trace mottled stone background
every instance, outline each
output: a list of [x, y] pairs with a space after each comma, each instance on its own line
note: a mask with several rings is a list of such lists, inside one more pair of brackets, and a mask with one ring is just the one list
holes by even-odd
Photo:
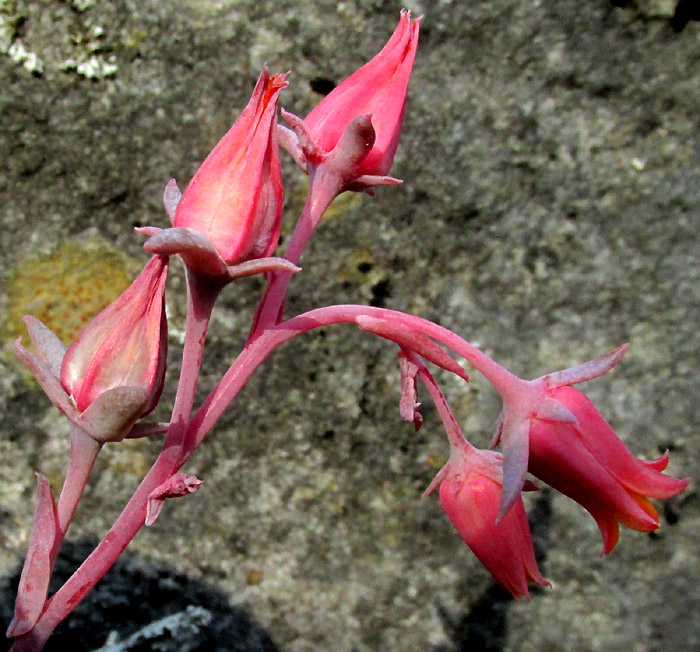
[[[139, 534], [125, 560], [53, 638], [53, 649], [92, 650], [168, 615], [181, 614], [141, 633], [145, 642], [109, 649], [313, 652], [318, 651], [694, 652], [700, 648], [700, 505], [698, 500], [700, 317], [700, 23], [682, 21], [672, 0], [412, 0], [405, 5], [424, 18], [403, 137], [393, 172], [406, 183], [368, 196], [345, 197], [315, 237], [291, 290], [289, 313], [332, 302], [360, 302], [412, 311], [453, 328], [525, 378], [578, 363], [630, 340], [630, 354], [614, 373], [585, 387], [636, 454], [650, 456], [672, 449], [671, 473], [695, 478], [687, 493], [661, 506], [662, 528], [650, 536], [625, 531], [614, 554], [603, 560], [594, 520], [568, 499], [546, 491], [529, 503], [543, 570], [556, 586], [518, 604], [508, 600], [452, 530], [434, 496], [422, 501], [419, 495], [446, 456], [446, 445], [434, 410], [425, 408], [426, 425], [418, 434], [399, 420], [395, 349], [345, 326], [318, 333], [281, 349], [252, 381], [187, 468], [206, 482], [195, 496], [168, 504], [156, 526]], [[83, 322], [124, 286], [145, 260], [134, 225], [167, 223], [160, 199], [165, 182], [174, 175], [183, 185], [244, 105], [262, 64], [294, 72], [281, 104], [301, 114], [382, 46], [396, 24], [400, 3], [381, 0], [114, 0], [0, 0], [0, 182], [2, 334], [5, 343], [19, 335], [24, 312], [42, 316], [69, 341]], [[59, 489], [67, 451], [66, 423], [7, 352], [1, 357], [0, 612], [7, 623], [31, 522], [35, 470], [42, 470]], [[103, 453], [70, 536], [60, 573], [79, 561], [109, 526], [158, 451], [157, 441], [110, 445]], [[242, 342], [263, 284], [250, 278], [229, 286], [213, 321], [201, 390], [210, 389]], [[445, 377], [445, 388], [468, 435], [481, 446], [489, 440], [500, 404], [476, 373], [470, 387]], [[170, 282], [171, 376], [160, 417], [171, 402], [182, 329], [182, 270], [174, 264]], [[303, 199], [302, 177], [286, 157], [288, 235]]]

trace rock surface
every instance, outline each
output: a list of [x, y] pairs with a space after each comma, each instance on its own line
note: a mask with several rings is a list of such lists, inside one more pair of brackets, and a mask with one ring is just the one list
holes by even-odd
[[[125, 562], [57, 633], [51, 645], [77, 651], [99, 648], [113, 629], [121, 641], [144, 626], [194, 605], [217, 615], [203, 649], [374, 652], [394, 650], [475, 651], [695, 652], [700, 646], [700, 505], [698, 500], [700, 321], [700, 24], [672, 25], [673, 2], [415, 0], [406, 4], [424, 18], [403, 136], [393, 171], [405, 184], [341, 202], [311, 243], [287, 304], [289, 314], [327, 303], [360, 302], [407, 310], [447, 325], [525, 378], [579, 363], [629, 340], [631, 352], [615, 372], [585, 388], [635, 454], [651, 457], [671, 448], [671, 473], [695, 479], [686, 494], [664, 503], [661, 529], [651, 537], [626, 531], [610, 558], [599, 559], [600, 539], [591, 517], [564, 497], [545, 491], [530, 505], [544, 573], [556, 586], [519, 605], [505, 598], [451, 528], [434, 497], [419, 497], [448, 452], [435, 412], [428, 408], [419, 434], [398, 419], [398, 374], [394, 348], [347, 327], [325, 330], [280, 350], [251, 382], [186, 469], [206, 482], [196, 495], [167, 504], [157, 524], [138, 535]], [[176, 0], [0, 0], [0, 244], [3, 316], [18, 314], [16, 283], [37, 262], [80, 246], [118, 258], [131, 277], [145, 259], [133, 225], [167, 225], [160, 198], [166, 180], [175, 175], [182, 187], [246, 102], [261, 65], [294, 72], [281, 104], [303, 116], [327, 90], [376, 53], [394, 28], [400, 5], [391, 1]], [[60, 487], [67, 449], [67, 425], [8, 354], [0, 360], [3, 478], [0, 494], [1, 612], [10, 620], [13, 592], [30, 529], [35, 469]], [[158, 452], [156, 441], [112, 444], [103, 453], [70, 535], [65, 567], [76, 564], [88, 541], [103, 535]], [[229, 286], [213, 321], [200, 390], [203, 398], [240, 347], [262, 286], [255, 278]], [[470, 387], [445, 377], [445, 388], [468, 436], [485, 447], [491, 435], [500, 404], [476, 373]], [[176, 370], [183, 309], [181, 271], [175, 266], [170, 283], [171, 369]], [[304, 197], [300, 173], [286, 160], [288, 234]], [[71, 314], [74, 289], [42, 275], [42, 288]], [[137, 649], [178, 650], [178, 642], [155, 640]], [[80, 302], [102, 300], [97, 278]], [[172, 372], [160, 417], [166, 418], [176, 376]], [[17, 335], [19, 326], [3, 319], [5, 340]]]

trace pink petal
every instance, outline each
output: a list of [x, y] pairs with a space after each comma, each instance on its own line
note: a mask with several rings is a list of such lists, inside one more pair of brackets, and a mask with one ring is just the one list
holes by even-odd
[[[400, 133], [406, 91], [417, 45], [419, 20], [411, 23], [409, 12], [402, 12], [401, 19], [394, 33], [383, 49], [370, 61], [341, 83], [318, 104], [306, 118], [306, 123], [317, 137], [322, 147], [329, 151], [335, 147], [349, 122], [360, 115], [377, 113], [377, 140], [375, 148], [367, 158], [367, 173], [386, 174], [391, 164]], [[385, 159], [387, 164], [380, 165]]]
[[630, 490], [641, 495], [657, 498], [665, 498], [678, 494], [688, 486], [689, 479], [680, 479], [660, 473], [653, 464], [646, 464], [633, 455], [587, 397], [577, 389], [569, 387], [561, 387], [553, 391], [552, 395], [565, 404], [578, 420], [576, 430], [585, 446], [602, 465]]
[[286, 86], [285, 75], [270, 76], [267, 69], [263, 69], [249, 102], [239, 118], [209, 154], [188, 185], [178, 205], [173, 224], [177, 227], [189, 227], [206, 234], [216, 250], [227, 264], [234, 264], [250, 258], [269, 256], [276, 246], [279, 235], [283, 193], [277, 143], [276, 115], [279, 92]]
[[665, 470], [669, 464], [670, 458], [670, 453], [668, 448], [661, 456], [655, 459], [649, 460], [639, 460], [644, 464], [660, 472]]
[[533, 420], [530, 432], [530, 447], [529, 470], [535, 476], [580, 504], [593, 516], [599, 525], [605, 544], [605, 552], [609, 552], [614, 532], [610, 518], [636, 530], [649, 531], [658, 527], [658, 519], [639, 500], [639, 494], [633, 493], [606, 470], [586, 448], [578, 435], [575, 426]]

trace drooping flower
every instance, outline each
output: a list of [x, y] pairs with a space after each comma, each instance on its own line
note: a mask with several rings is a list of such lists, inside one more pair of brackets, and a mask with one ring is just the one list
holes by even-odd
[[557, 402], [576, 419], [569, 422], [555, 421], [536, 415], [531, 421], [529, 437], [529, 457], [528, 470], [535, 476], [582, 505], [594, 518], [600, 529], [604, 544], [602, 554], [608, 554], [619, 540], [619, 524], [646, 533], [659, 527], [658, 513], [648, 498], [667, 498], [683, 491], [690, 480], [677, 478], [662, 473], [668, 463], [668, 453], [655, 460], [647, 461], [636, 458], [618, 437], [593, 404], [582, 392], [569, 386], [558, 386], [547, 391], [548, 397]]
[[[211, 276], [249, 275], [275, 266], [277, 259], [269, 259], [279, 240], [283, 200], [283, 191], [277, 139], [277, 108], [279, 92], [287, 85], [284, 74], [272, 75], [263, 69], [247, 106], [231, 128], [210, 153], [195, 174], [182, 195], [173, 179], [166, 188], [164, 200], [174, 228], [161, 230], [152, 227], [140, 228], [140, 232], [152, 236], [144, 247], [150, 252], [165, 255], [180, 254], [189, 268]], [[251, 261], [268, 260], [255, 265]]]
[[502, 519], [497, 520], [503, 480], [501, 455], [495, 452], [479, 450], [469, 446], [459, 449], [453, 447], [450, 459], [429, 489], [440, 483], [440, 500], [448, 517], [462, 538], [493, 576], [495, 580], [516, 598], [529, 597], [528, 582], [535, 582], [549, 587], [549, 582], [543, 577], [537, 566], [531, 534], [522, 498], [518, 498], [514, 505]]
[[400, 138], [405, 108], [407, 88], [417, 48], [420, 19], [411, 20], [410, 12], [403, 10], [397, 28], [382, 50], [370, 61], [333, 89], [303, 120], [283, 111], [283, 116], [296, 131], [299, 140], [294, 143], [285, 138], [285, 145], [303, 166], [308, 162], [315, 164], [322, 162], [335, 167], [349, 187], [353, 187], [353, 181], [360, 180], [359, 187], [367, 187], [381, 183], [397, 182], [387, 177], [393, 162]]
[[164, 306], [164, 291], [168, 265], [167, 257], [155, 256], [149, 261], [135, 281], [118, 298], [95, 317], [85, 328], [67, 351], [62, 362], [60, 378], [64, 389], [70, 396], [78, 411], [85, 415], [97, 413], [112, 432], [119, 424], [121, 433], [130, 428], [137, 419], [151, 412], [159, 400], [163, 387], [167, 348], [167, 325]]
[[502, 443], [504, 466], [504, 487], [499, 514], [505, 515], [519, 496], [528, 471], [551, 486], [580, 503], [595, 519], [601, 531], [604, 543], [603, 554], [610, 553], [619, 539], [619, 523], [636, 530], [647, 532], [659, 527], [658, 514], [648, 498], [666, 498], [683, 492], [689, 481], [662, 474], [668, 463], [668, 454], [651, 461], [639, 460], [631, 453], [585, 395], [571, 386], [606, 374], [621, 361], [628, 348], [627, 343], [606, 354], [577, 366], [527, 381], [511, 376], [504, 398], [504, 406], [493, 443]]

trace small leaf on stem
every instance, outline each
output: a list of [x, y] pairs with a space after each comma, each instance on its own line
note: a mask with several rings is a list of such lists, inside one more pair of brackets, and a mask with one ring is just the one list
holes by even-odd
[[7, 637], [19, 636], [31, 630], [40, 616], [46, 600], [51, 572], [51, 551], [55, 540], [57, 529], [55, 501], [47, 478], [41, 474], [37, 474], [37, 502], [27, 555], [20, 578], [14, 612], [14, 616], [7, 630]]
[[173, 222], [177, 206], [182, 196], [182, 194], [174, 178], [168, 182], [164, 191], [163, 200], [166, 211], [170, 219], [171, 223]]
[[173, 475], [158, 487], [149, 495], [145, 523], [146, 526], [151, 526], [155, 522], [159, 515], [165, 499], [187, 495], [193, 493], [200, 487], [203, 482], [194, 475], [188, 475], [179, 471]]
[[359, 328], [393, 341], [403, 348], [413, 351], [430, 362], [451, 372], [468, 382], [469, 378], [466, 372], [454, 359], [449, 356], [441, 346], [428, 337], [415, 331], [407, 325], [365, 315], [360, 315], [356, 319]]

